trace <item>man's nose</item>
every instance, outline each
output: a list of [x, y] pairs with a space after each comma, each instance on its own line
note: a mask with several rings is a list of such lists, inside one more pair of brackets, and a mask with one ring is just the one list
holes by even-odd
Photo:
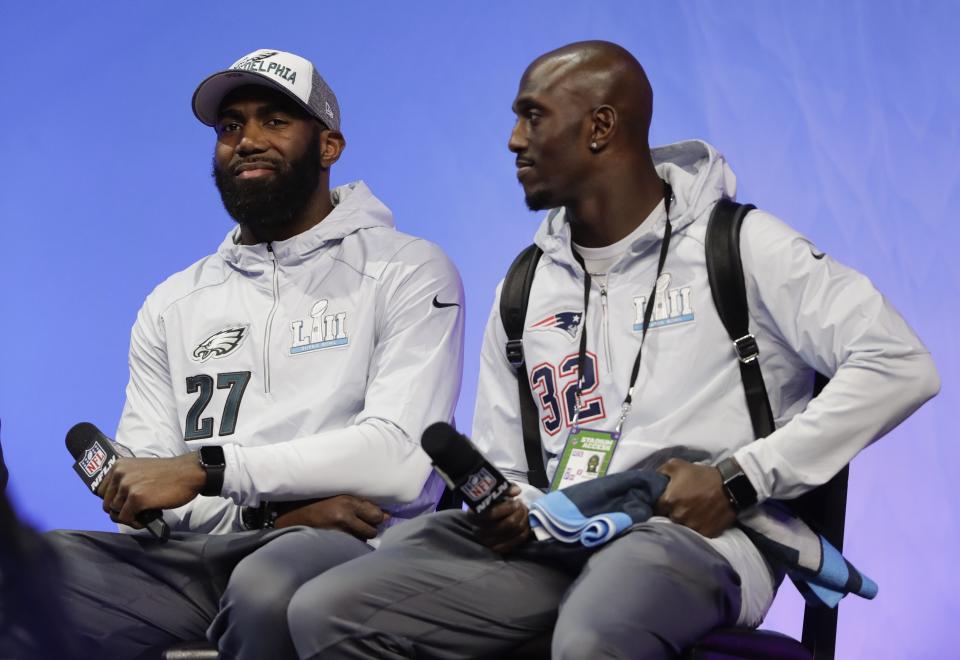
[[521, 121], [518, 119], [513, 128], [508, 143], [508, 148], [511, 152], [519, 154], [521, 152], [527, 147], [527, 140], [522, 128]]
[[265, 151], [267, 147], [262, 131], [256, 126], [250, 125], [253, 123], [249, 123], [243, 127], [241, 138], [237, 146], [237, 151], [239, 155], [258, 153]]

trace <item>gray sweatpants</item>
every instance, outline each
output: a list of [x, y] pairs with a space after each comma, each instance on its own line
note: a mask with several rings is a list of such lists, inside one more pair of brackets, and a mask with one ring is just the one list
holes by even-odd
[[222, 659], [295, 658], [286, 620], [287, 603], [298, 587], [329, 568], [368, 553], [373, 548], [346, 533], [301, 527], [217, 535], [175, 533], [163, 544], [148, 536], [86, 531], [56, 531], [45, 536], [62, 558], [64, 603], [85, 644], [84, 657], [128, 660], [180, 642], [207, 638], [218, 645]]
[[726, 560], [691, 530], [674, 524], [647, 523], [603, 547], [579, 566], [562, 565], [522, 551], [504, 558], [473, 541], [473, 528], [466, 513], [450, 511], [416, 519], [387, 532], [377, 552], [324, 573], [298, 589], [289, 606], [290, 629], [299, 658], [453, 658], [494, 657], [553, 628], [552, 658], [663, 658], [678, 653], [716, 626], [735, 623], [740, 609], [739, 577]]

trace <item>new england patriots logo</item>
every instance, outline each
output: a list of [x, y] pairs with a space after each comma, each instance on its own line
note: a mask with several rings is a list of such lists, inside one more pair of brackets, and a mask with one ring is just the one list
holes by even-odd
[[571, 340], [577, 337], [582, 317], [582, 313], [573, 311], [565, 311], [550, 315], [530, 326], [529, 330], [556, 330], [561, 331], [567, 334]]
[[204, 340], [193, 350], [191, 358], [197, 362], [204, 362], [211, 358], [220, 358], [230, 353], [240, 346], [247, 334], [248, 325], [225, 328], [215, 333]]

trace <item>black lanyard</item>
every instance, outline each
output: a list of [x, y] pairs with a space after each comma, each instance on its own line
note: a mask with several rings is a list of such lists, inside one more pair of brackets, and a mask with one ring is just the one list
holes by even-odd
[[[655, 280], [645, 306], [640, 344], [632, 369], [628, 391], [621, 408], [621, 414], [616, 430], [617, 435], [621, 431], [623, 423], [631, 408], [635, 384], [639, 371], [642, 354], [642, 349], [651, 319], [658, 282], [663, 270], [672, 234], [672, 227], [669, 216], [673, 188], [664, 179], [663, 184], [666, 219]], [[573, 424], [575, 430], [578, 425], [578, 419], [581, 406], [581, 397], [580, 393], [587, 345], [587, 315], [592, 279], [580, 255], [575, 253], [577, 260], [584, 268], [584, 309], [581, 321], [582, 326], [577, 365], [577, 388], [575, 396], [576, 406]]]

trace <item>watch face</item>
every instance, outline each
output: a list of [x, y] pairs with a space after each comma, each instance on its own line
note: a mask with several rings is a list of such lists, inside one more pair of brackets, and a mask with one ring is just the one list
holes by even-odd
[[225, 455], [222, 447], [218, 445], [207, 445], [200, 448], [199, 453], [201, 465], [205, 467], [221, 467], [225, 466]]
[[727, 482], [726, 486], [735, 499], [739, 508], [746, 508], [756, 503], [757, 499], [756, 492], [749, 480], [744, 474], [740, 473]]

